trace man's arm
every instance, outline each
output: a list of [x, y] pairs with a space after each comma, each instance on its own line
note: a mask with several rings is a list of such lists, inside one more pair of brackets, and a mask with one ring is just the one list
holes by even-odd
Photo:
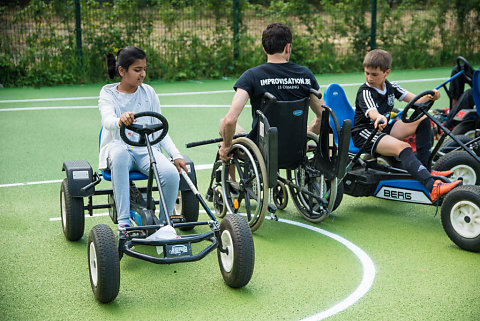
[[310, 94], [310, 107], [315, 114], [316, 115], [308, 127], [307, 131], [313, 132], [314, 133], [318, 135], [320, 133], [321, 121], [322, 113], [324, 109], [324, 103], [323, 98], [319, 99], [318, 97], [313, 94]]
[[238, 87], [233, 98], [231, 106], [229, 110], [222, 123], [220, 132], [223, 139], [220, 145], [219, 155], [221, 160], [225, 162], [230, 158], [228, 154], [231, 148], [232, 144], [233, 137], [235, 133], [236, 124], [239, 116], [243, 109], [249, 98], [248, 92]]

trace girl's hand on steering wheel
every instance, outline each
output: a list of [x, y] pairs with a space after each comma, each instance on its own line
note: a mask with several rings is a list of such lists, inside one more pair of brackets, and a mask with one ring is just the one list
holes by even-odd
[[438, 100], [440, 97], [440, 91], [439, 91], [435, 89], [433, 90], [434, 94], [435, 95], [428, 95], [428, 97], [432, 100]]
[[131, 112], [126, 112], [122, 114], [119, 120], [119, 125], [120, 127], [122, 123], [128, 126], [135, 122], [136, 121], [133, 113]]

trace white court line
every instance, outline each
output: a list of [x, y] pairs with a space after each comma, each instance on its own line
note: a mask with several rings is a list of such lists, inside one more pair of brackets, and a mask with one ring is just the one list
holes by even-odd
[[[97, 96], [93, 97], [83, 97], [61, 98], [55, 98], [33, 99], [29, 99], [7, 100], [0, 100], [0, 103], [7, 103], [30, 102], [58, 101], [84, 100], [90, 100], [97, 99], [100, 97]], [[233, 93], [235, 90], [219, 90], [217, 91], [212, 91], [190, 92], [166, 93], [160, 93], [156, 96], [175, 96], [198, 95], [208, 94], [229, 93]], [[401, 80], [397, 81], [391, 81], [398, 83], [408, 83], [438, 81], [444, 81], [450, 78], [429, 78], [427, 79]], [[363, 84], [363, 83], [356, 83], [338, 84], [343, 87], [358, 86]], [[326, 88], [330, 85], [320, 85], [320, 88]]]
[[[59, 183], [63, 181], [61, 180], [46, 180], [46, 181], [26, 182], [15, 183], [5, 184], [0, 184], [0, 188], [12, 187], [21, 186], [35, 185], [42, 184]], [[196, 171], [209, 169], [213, 168], [213, 164], [201, 164], [199, 165], [195, 165], [195, 169]]]
[[[354, 304], [370, 290], [374, 280], [376, 272], [375, 266], [373, 262], [366, 252], [348, 240], [338, 235], [320, 228], [294, 221], [279, 218], [278, 221], [284, 223], [304, 228], [326, 236], [340, 243], [346, 247], [360, 260], [363, 270], [362, 279], [358, 287], [347, 297], [333, 306], [325, 310], [301, 320], [303, 321], [322, 320], [345, 310]], [[60, 221], [61, 217], [56, 217], [54, 218], [50, 218], [50, 221]], [[92, 216], [105, 216], [109, 213], [99, 213]], [[200, 213], [206, 213], [203, 209]], [[270, 217], [266, 217], [267, 219], [271, 219]], [[91, 216], [87, 215], [86, 218]]]

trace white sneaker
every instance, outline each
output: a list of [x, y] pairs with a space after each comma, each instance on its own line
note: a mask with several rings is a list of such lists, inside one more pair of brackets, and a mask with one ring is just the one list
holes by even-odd
[[[172, 239], [181, 238], [177, 234], [175, 229], [171, 226], [170, 225], [166, 225], [158, 230], [153, 234], [147, 237], [146, 239], [151, 241], [168, 240]], [[162, 254], [163, 252], [163, 246], [156, 246], [156, 248], [158, 255]]]

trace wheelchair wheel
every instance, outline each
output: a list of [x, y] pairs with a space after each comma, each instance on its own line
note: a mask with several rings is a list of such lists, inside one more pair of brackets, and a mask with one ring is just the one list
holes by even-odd
[[441, 212], [442, 225], [449, 238], [458, 246], [463, 249], [474, 252], [480, 252], [480, 186], [461, 186], [448, 193], [443, 202]]
[[273, 201], [278, 210], [282, 210], [285, 209], [288, 204], [288, 193], [285, 184], [280, 181], [277, 181], [277, 183], [273, 188]]
[[223, 193], [222, 188], [220, 185], [216, 185], [214, 189], [213, 195], [213, 199], [215, 215], [221, 218], [222, 218], [226, 215], [227, 211], [223, 197]]
[[[267, 181], [265, 164], [258, 148], [249, 138], [241, 137], [234, 140], [231, 151], [232, 159], [228, 164], [222, 164], [222, 189], [224, 202], [228, 213], [245, 213], [247, 222], [252, 232], [258, 229], [263, 222], [268, 205], [268, 188], [266, 188], [266, 181]], [[230, 173], [234, 173], [233, 178]]]
[[89, 234], [88, 243], [88, 256], [90, 279], [92, 290], [96, 299], [102, 303], [107, 303], [113, 301], [118, 294], [120, 283], [120, 268], [119, 255], [114, 234], [110, 227], [104, 224], [100, 224], [93, 227]]
[[[301, 165], [294, 170], [287, 170], [287, 179], [300, 188], [308, 192], [303, 192], [294, 187], [289, 186], [291, 196], [295, 205], [303, 217], [307, 220], [315, 223], [323, 221], [328, 215], [328, 203], [330, 198], [332, 181], [325, 179], [323, 175], [317, 176], [312, 176], [307, 169], [308, 166], [313, 168], [314, 145], [318, 144], [318, 136], [309, 132], [307, 135], [307, 143], [309, 147], [307, 151], [307, 163]], [[338, 207], [343, 197], [343, 185], [340, 183], [336, 190], [336, 197], [332, 211]], [[308, 194], [310, 193], [324, 198], [323, 202]]]
[[245, 286], [250, 280], [253, 273], [255, 259], [253, 237], [248, 225], [244, 219], [237, 215], [227, 214], [221, 223], [220, 228], [221, 240], [223, 249], [226, 249], [226, 252], [222, 252], [217, 247], [217, 255], [221, 272], [225, 282], [229, 286], [233, 288], [239, 288]]
[[450, 152], [440, 157], [434, 164], [433, 169], [441, 171], [452, 170], [455, 172], [450, 179], [455, 180], [462, 178], [463, 180], [463, 185], [480, 185], [480, 164], [464, 150]]
[[60, 195], [60, 206], [63, 232], [67, 240], [72, 241], [77, 241], [83, 237], [84, 231], [84, 219], [85, 221], [83, 206], [83, 197], [74, 197], [70, 196], [68, 180], [65, 178], [62, 182], [61, 186]]
[[[174, 213], [178, 215], [182, 215], [186, 222], [194, 222], [198, 221], [199, 211], [199, 203], [197, 198], [194, 193], [190, 190], [186, 190], [184, 191], [179, 191], [178, 193], [174, 211]], [[180, 227], [180, 230], [186, 231], [195, 228], [192, 226], [190, 227]]]

